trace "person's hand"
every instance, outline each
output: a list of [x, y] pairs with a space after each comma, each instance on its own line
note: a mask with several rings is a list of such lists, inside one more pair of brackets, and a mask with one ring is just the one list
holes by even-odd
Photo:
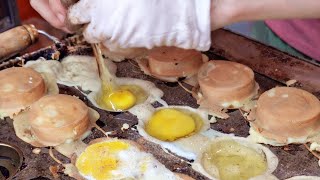
[[155, 46], [175, 46], [189, 49], [208, 50], [210, 46], [210, 0], [130, 0], [81, 0], [69, 9], [69, 20], [74, 24], [88, 24], [84, 31], [84, 36], [89, 43], [102, 43], [108, 48], [112, 50], [123, 48], [142, 47], [151, 48]]
[[67, 32], [69, 32], [65, 25], [65, 20], [67, 15], [67, 11], [61, 3], [60, 0], [30, 0], [30, 3], [33, 8], [46, 20], [53, 26], [56, 28], [61, 29]]

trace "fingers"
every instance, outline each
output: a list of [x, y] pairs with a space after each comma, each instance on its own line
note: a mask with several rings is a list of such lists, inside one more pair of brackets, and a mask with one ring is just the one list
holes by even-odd
[[[57, 14], [62, 13], [63, 13], [63, 11], [59, 5], [54, 5], [54, 11], [52, 8], [50, 4], [52, 4], [55, 2], [49, 2], [52, 0], [30, 0], [30, 3], [33, 8], [47, 21], [53, 26], [56, 28], [61, 29], [65, 29], [64, 23], [64, 19], [61, 15], [60, 19]], [[57, 3], [58, 0], [53, 0]], [[61, 3], [60, 5], [62, 6]], [[60, 1], [59, 2], [60, 4]]]
[[63, 27], [59, 28], [66, 32], [71, 33], [72, 33], [72, 30], [68, 29], [69, 28], [70, 28], [67, 23], [68, 23], [66, 19], [67, 17], [67, 12], [68, 12], [66, 8], [62, 3], [61, 0], [49, 0], [49, 4], [51, 8], [56, 15], [59, 20], [63, 22]]
[[91, 0], [91, 4], [89, 3], [90, 1], [86, 0], [82, 0], [77, 3], [69, 8], [68, 17], [69, 21], [73, 24], [85, 24], [90, 22], [90, 11], [92, 7], [92, 0]]
[[49, 5], [52, 10], [54, 13], [58, 18], [61, 22], [64, 22], [67, 14], [67, 11], [61, 3], [61, 1], [59, 0], [49, 0]]

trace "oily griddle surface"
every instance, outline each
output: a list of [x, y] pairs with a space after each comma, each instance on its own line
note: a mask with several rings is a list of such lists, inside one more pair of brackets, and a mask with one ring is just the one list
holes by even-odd
[[[111, 136], [133, 140], [144, 147], [146, 151], [151, 153], [162, 163], [168, 168], [173, 171], [187, 174], [197, 179], [208, 179], [194, 171], [187, 162], [182, 159], [170, 154], [164, 152], [160, 146], [145, 140], [139, 135], [135, 128], [137, 121], [136, 117], [128, 113], [111, 113], [95, 108], [77, 89], [60, 85], [60, 93], [74, 95], [78, 96], [91, 107], [97, 110], [102, 118], [96, 123], [106, 131], [113, 131]], [[33, 179], [54, 179], [48, 167], [58, 165], [50, 157], [48, 153], [49, 148], [41, 148], [41, 152], [38, 156], [32, 152], [33, 147], [17, 138], [14, 132], [11, 119], [8, 118], [4, 120], [0, 120], [0, 140], [17, 146], [21, 149], [24, 155], [24, 161], [22, 166], [14, 179], [20, 180]], [[302, 145], [290, 145], [285, 147], [268, 147], [275, 153], [279, 159], [279, 165], [274, 173], [279, 179], [283, 179], [299, 175], [309, 175], [320, 176], [320, 169], [318, 165], [318, 160]], [[130, 77], [137, 78], [154, 82], [157, 87], [164, 91], [164, 95], [163, 99], [170, 105], [183, 105], [197, 108], [196, 100], [188, 93], [184, 90], [176, 83], [166, 83], [143, 74], [138, 67], [133, 61], [128, 60], [117, 64], [118, 68], [117, 76], [122, 77]], [[210, 126], [214, 129], [226, 133], [233, 133], [238, 136], [246, 137], [248, 134], [249, 126], [238, 110], [229, 111], [230, 118], [226, 120], [220, 120], [216, 123]], [[260, 85], [262, 92], [276, 86], [282, 85], [262, 75], [256, 74], [256, 80]], [[92, 133], [89, 137], [85, 139], [86, 143], [95, 138], [103, 137], [105, 136], [94, 128]], [[68, 159], [54, 151], [55, 156], [64, 162], [68, 162]], [[124, 123], [130, 124], [129, 130], [121, 131], [121, 128]], [[59, 179], [73, 179], [59, 172]], [[160, 106], [157, 103], [153, 106]]]

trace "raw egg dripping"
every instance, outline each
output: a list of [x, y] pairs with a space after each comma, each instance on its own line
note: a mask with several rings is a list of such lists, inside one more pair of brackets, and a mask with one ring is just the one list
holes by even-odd
[[114, 111], [124, 111], [129, 109], [138, 103], [143, 102], [147, 98], [146, 94], [143, 89], [138, 86], [131, 85], [121, 86], [117, 85], [113, 76], [109, 71], [107, 67], [105, 67], [104, 60], [102, 56], [102, 53], [98, 44], [94, 44], [93, 47], [97, 62], [100, 75], [101, 83], [101, 89], [96, 98], [98, 105], [107, 110]]
[[114, 111], [122, 111], [130, 109], [132, 107], [137, 104], [144, 102], [147, 98], [147, 96], [144, 90], [140, 87], [136, 85], [123, 85], [116, 87], [116, 89], [112, 91], [108, 90], [106, 87], [102, 87], [102, 93], [98, 94], [96, 101], [102, 108]]

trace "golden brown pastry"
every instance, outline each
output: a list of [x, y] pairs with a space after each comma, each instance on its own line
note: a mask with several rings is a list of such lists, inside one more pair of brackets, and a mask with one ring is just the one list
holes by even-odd
[[37, 147], [54, 146], [60, 145], [66, 143], [70, 143], [79, 139], [92, 127], [92, 122], [99, 118], [93, 118], [90, 110], [79, 98], [72, 96], [60, 94], [56, 95], [52, 95], [44, 96], [30, 107], [30, 109], [20, 114], [14, 118], [14, 126], [16, 134], [19, 138], [32, 145]]
[[258, 95], [259, 85], [255, 81], [254, 76], [254, 72], [248, 67], [244, 65], [235, 62], [220, 60], [211, 60], [202, 65], [198, 73], [198, 80], [197, 78], [199, 84], [198, 89], [194, 89], [193, 96], [197, 99], [197, 103], [201, 106], [199, 107], [206, 109], [214, 116], [225, 119], [229, 117], [229, 116], [226, 112], [227, 109], [236, 109], [240, 108], [245, 111], [250, 111], [254, 105], [254, 98]]
[[196, 75], [199, 69], [203, 63], [207, 61], [207, 59], [201, 52], [194, 50], [190, 50], [173, 47], [160, 47], [152, 49], [148, 52], [145, 58], [138, 59], [137, 61], [142, 70], [147, 74], [155, 77], [162, 80], [172, 82], [176, 81], [180, 78], [185, 77], [190, 78], [191, 76]]
[[1, 117], [9, 116], [11, 117], [15, 114], [20, 112], [23, 109], [29, 106], [36, 101], [46, 94], [46, 89], [45, 82], [41, 74], [29, 68], [19, 67], [13, 67], [0, 71], [0, 107]]
[[263, 93], [258, 100], [257, 105], [255, 119], [251, 124], [253, 130], [259, 133], [263, 136], [268, 139], [274, 140], [279, 143], [302, 143], [308, 141], [309, 138], [319, 134], [320, 130], [320, 101], [315, 96], [308, 92], [303, 90], [291, 87], [277, 87]]

